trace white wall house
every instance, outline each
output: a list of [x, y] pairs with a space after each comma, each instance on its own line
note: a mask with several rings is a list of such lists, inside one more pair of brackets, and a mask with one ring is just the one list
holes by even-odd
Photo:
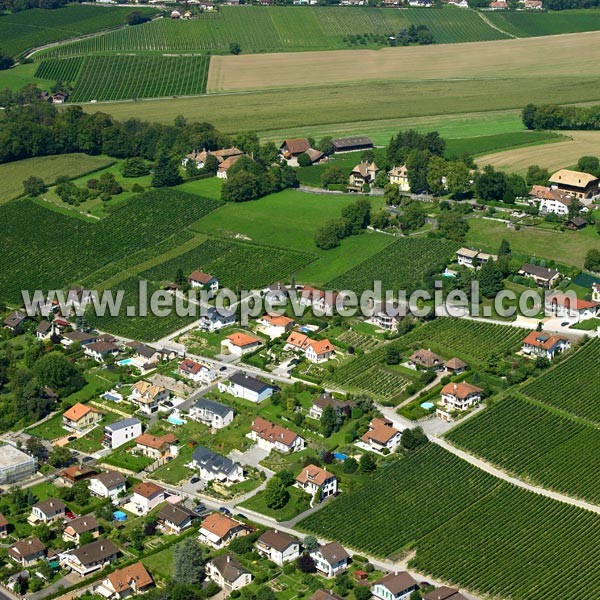
[[89, 479], [89, 489], [91, 494], [99, 497], [106, 498], [117, 499], [120, 494], [126, 490], [126, 479], [122, 474], [116, 471], [109, 471], [98, 474]]
[[294, 560], [300, 556], [300, 544], [298, 540], [289, 534], [275, 530], [268, 530], [256, 541], [256, 548], [259, 553], [276, 564], [282, 566], [286, 563]]
[[332, 542], [319, 547], [311, 552], [310, 555], [314, 560], [316, 569], [327, 577], [334, 577], [340, 572], [347, 568], [350, 560], [350, 556], [344, 548], [337, 542]]
[[321, 499], [328, 496], [335, 495], [338, 489], [338, 482], [336, 477], [322, 468], [315, 465], [304, 466], [296, 478], [295, 486], [303, 490], [312, 497], [316, 494], [319, 493]]
[[228, 393], [236, 397], [245, 399], [255, 403], [259, 403], [265, 400], [271, 396], [276, 389], [272, 386], [252, 377], [239, 372], [234, 374], [226, 381], [218, 383], [218, 390], [223, 393]]
[[234, 410], [230, 407], [220, 403], [205, 398], [201, 398], [190, 408], [189, 415], [191, 419], [204, 423], [214, 429], [221, 429], [227, 426], [233, 421], [234, 415]]
[[419, 585], [409, 573], [404, 571], [389, 574], [374, 583], [371, 589], [373, 596], [379, 600], [408, 600], [412, 592], [419, 589]]
[[305, 440], [295, 432], [279, 425], [271, 422], [261, 417], [256, 417], [251, 426], [251, 430], [247, 437], [257, 442], [257, 445], [261, 448], [269, 451], [273, 450], [287, 454], [297, 451], [302, 451], [305, 447]]
[[105, 426], [104, 431], [103, 445], [108, 448], [115, 449], [137, 438], [142, 432], [142, 422], [135, 418], [127, 418], [115, 422]]

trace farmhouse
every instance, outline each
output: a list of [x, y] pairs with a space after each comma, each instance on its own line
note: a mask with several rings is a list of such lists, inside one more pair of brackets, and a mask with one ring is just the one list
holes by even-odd
[[178, 364], [178, 374], [189, 379], [197, 383], [211, 384], [218, 376], [217, 373], [206, 366], [189, 358], [186, 358]]
[[230, 407], [220, 403], [205, 398], [201, 398], [190, 408], [189, 416], [194, 420], [199, 421], [209, 426], [214, 429], [221, 429], [227, 426], [233, 421], [234, 415], [234, 410]]
[[[188, 161], [191, 160], [195, 162], [198, 169], [204, 168], [207, 157], [210, 155], [214, 156], [219, 164], [223, 163], [228, 157], [243, 155], [242, 151], [237, 148], [233, 147], [232, 148], [222, 149], [214, 151], [208, 151], [204, 149], [200, 152], [194, 151], [186, 156], [182, 161], [182, 166], [186, 166]], [[212, 10], [212, 2], [210, 2], [211, 8]]]
[[249, 534], [250, 530], [247, 526], [223, 514], [217, 513], [212, 513], [205, 518], [201, 524], [199, 538], [200, 542], [217, 549], [227, 546], [231, 540], [237, 537], [241, 537]]
[[122, 474], [116, 471], [107, 471], [90, 478], [89, 483], [89, 489], [91, 494], [98, 497], [109, 498], [116, 500], [121, 493], [125, 492], [126, 488], [126, 479]]
[[400, 442], [401, 432], [393, 427], [393, 423], [387, 419], [373, 418], [369, 426], [369, 430], [361, 437], [361, 441], [371, 449], [380, 452], [386, 450], [392, 453]]
[[575, 231], [583, 229], [587, 226], [587, 222], [584, 218], [580, 217], [575, 217], [568, 219], [565, 223], [565, 228], [571, 230]]
[[320, 546], [311, 552], [310, 555], [314, 560], [316, 569], [327, 577], [333, 577], [348, 567], [350, 559], [350, 555], [348, 553], [339, 542], [333, 542]]
[[129, 398], [132, 402], [136, 404], [143, 413], [150, 414], [156, 412], [160, 403], [168, 400], [170, 394], [166, 389], [160, 386], [154, 385], [141, 379], [132, 386]]
[[569, 208], [573, 202], [579, 205], [579, 201], [570, 195], [562, 194], [558, 193], [556, 198], [545, 198], [540, 201], [539, 208], [540, 215], [549, 214], [556, 214], [561, 216], [565, 216], [569, 214]]
[[341, 138], [330, 140], [335, 153], [350, 152], [361, 150], [373, 149], [374, 145], [373, 142], [366, 136], [355, 136], [353, 137]]
[[302, 469], [296, 479], [295, 486], [305, 491], [312, 497], [318, 492], [320, 499], [337, 494], [338, 484], [337, 479], [334, 475], [315, 465], [308, 465]]
[[227, 179], [227, 175], [228, 171], [243, 155], [235, 155], [227, 158], [222, 162], [218, 165], [217, 172], [217, 177], [223, 179]]
[[138, 562], [121, 569], [117, 569], [106, 577], [94, 591], [101, 596], [110, 600], [121, 600], [131, 595], [135, 595], [146, 591], [154, 585], [153, 579], [141, 562]]
[[108, 565], [118, 557], [120, 550], [111, 540], [105, 539], [98, 539], [76, 549], [59, 554], [61, 566], [64, 568], [68, 568], [77, 573], [82, 577], [101, 569]]
[[94, 537], [98, 537], [100, 533], [100, 526], [97, 520], [92, 515], [87, 515], [72, 520], [68, 523], [63, 532], [63, 540], [69, 542], [73, 542], [79, 545], [81, 537], [85, 533], [89, 533]]
[[277, 338], [290, 331], [296, 322], [289, 317], [276, 315], [265, 314], [261, 318], [257, 320], [257, 323], [263, 333], [273, 339]]
[[22, 566], [25, 567], [32, 565], [44, 556], [45, 552], [45, 545], [36, 537], [31, 537], [17, 542], [8, 548], [8, 555], [16, 562]]
[[[543, 4], [542, 0], [519, 0], [519, 2], [523, 4], [524, 8], [528, 10], [539, 10], [543, 9]], [[455, 600], [454, 596], [451, 600]]]
[[63, 414], [63, 427], [69, 430], [80, 432], [96, 424], [102, 419], [103, 415], [98, 410], [80, 403], [76, 403]]
[[197, 446], [194, 451], [192, 456], [191, 467], [199, 471], [200, 478], [204, 481], [211, 481], [215, 480], [225, 484], [235, 483], [244, 479], [244, 475], [242, 466], [232, 460], [202, 446]]
[[197, 289], [202, 289], [208, 291], [213, 294], [217, 292], [219, 288], [219, 283], [218, 279], [211, 275], [195, 269], [188, 277], [188, 282], [191, 287]]
[[216, 331], [236, 323], [235, 313], [222, 308], [218, 309], [214, 307], [210, 307], [201, 316], [199, 325], [199, 329], [206, 331]]
[[260, 338], [240, 332], [235, 333], [227, 336], [221, 343], [221, 350], [223, 354], [229, 354], [237, 356], [241, 356], [254, 351], [262, 345], [262, 341]]
[[480, 402], [483, 389], [465, 382], [458, 383], [448, 383], [442, 388], [440, 404], [436, 412], [437, 416], [443, 420], [451, 420], [450, 412], [457, 411], [463, 411]]
[[334, 398], [331, 394], [324, 392], [314, 401], [309, 411], [308, 417], [315, 419], [320, 420], [326, 407], [331, 405], [335, 411], [341, 416], [350, 416], [352, 408], [354, 407], [354, 402], [350, 401], [344, 401]]
[[600, 303], [579, 299], [572, 294], [567, 295], [560, 292], [554, 292], [545, 298], [545, 304], [546, 313], [559, 317], [573, 318], [577, 322], [595, 317], [598, 313], [600, 307]]
[[295, 432], [273, 423], [261, 417], [256, 417], [252, 423], [250, 432], [247, 436], [252, 440], [256, 441], [259, 447], [269, 451], [275, 450], [286, 454], [303, 450], [305, 446], [305, 440]]
[[0, 447], [0, 484], [10, 484], [15, 483], [32, 475], [37, 471], [37, 462], [36, 458], [31, 456], [11, 445], [5, 444]]
[[137, 418], [126, 418], [105, 426], [104, 431], [103, 445], [108, 448], [115, 449], [133, 440], [142, 434], [142, 424]]
[[171, 433], [166, 434], [162, 436], [156, 436], [146, 433], [136, 437], [136, 445], [135, 449], [136, 453], [155, 459], [159, 459], [168, 456], [177, 456], [178, 452], [177, 443], [177, 439], [175, 435]]
[[553, 174], [549, 180], [552, 188], [569, 193], [580, 199], [591, 198], [598, 194], [598, 178], [590, 174], [566, 169], [562, 169]]
[[435, 369], [437, 370], [443, 366], [443, 362], [441, 358], [430, 350], [426, 349], [421, 349], [416, 351], [409, 357], [408, 366], [413, 369], [421, 368], [426, 369]]
[[410, 192], [410, 186], [408, 178], [408, 171], [406, 165], [400, 166], [394, 166], [388, 173], [388, 179], [389, 183], [393, 185], [397, 185], [401, 191], [406, 192]]
[[158, 523], [164, 533], [171, 535], [180, 535], [186, 529], [191, 526], [193, 519], [197, 517], [196, 513], [180, 505], [166, 503], [161, 508], [156, 515]]
[[237, 372], [230, 376], [228, 380], [223, 382], [218, 382], [218, 390], [223, 393], [228, 393], [234, 396], [248, 400], [252, 402], [259, 403], [270, 397], [277, 388], [241, 372]]
[[146, 481], [138, 484], [133, 488], [133, 495], [131, 501], [139, 514], [146, 514], [155, 507], [166, 500], [167, 495], [165, 489], [151, 482]]
[[348, 189], [355, 191], [362, 191], [364, 186], [369, 186], [374, 184], [379, 170], [375, 162], [368, 163], [367, 161], [362, 161], [354, 167], [350, 174]]
[[51, 523], [57, 520], [64, 518], [68, 507], [60, 500], [55, 498], [51, 498], [37, 503], [33, 505], [31, 513], [27, 520], [32, 525], [36, 525], [40, 523]]
[[283, 566], [287, 562], [294, 560], [300, 555], [300, 544], [298, 540], [289, 534], [275, 530], [268, 530], [256, 541], [256, 548], [258, 553], [270, 560], [279, 566]]
[[538, 285], [545, 288], [550, 289], [556, 286], [560, 279], [560, 274], [557, 270], [539, 266], [528, 263], [524, 263], [520, 268], [518, 274], [529, 279], [531, 279]]
[[218, 556], [207, 562], [206, 567], [206, 573], [210, 579], [226, 592], [230, 592], [234, 590], [238, 590], [250, 584], [252, 580], [252, 574], [242, 566], [236, 558], [230, 554]]
[[302, 353], [308, 361], [315, 363], [322, 363], [327, 361], [336, 353], [333, 344], [328, 340], [313, 340], [304, 334], [297, 332], [292, 332], [286, 341], [286, 345], [284, 346], [284, 350], [288, 349]]
[[374, 583], [372, 587], [372, 593], [374, 597], [380, 600], [407, 600], [412, 592], [419, 589], [419, 585], [409, 573], [404, 571], [400, 572], [390, 573]]

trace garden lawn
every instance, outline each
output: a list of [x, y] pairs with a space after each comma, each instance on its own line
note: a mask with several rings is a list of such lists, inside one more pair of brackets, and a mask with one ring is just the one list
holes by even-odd
[[172, 577], [173, 573], [173, 557], [174, 545], [149, 556], [142, 558], [142, 562], [149, 570], [152, 574], [162, 579], [168, 579]]
[[266, 504], [264, 491], [257, 494], [238, 506], [249, 509], [270, 517], [274, 518], [278, 521], [287, 521], [309, 509], [311, 499], [309, 495], [295, 487], [289, 487], [290, 498], [284, 507], [276, 510], [269, 508]]
[[61, 412], [46, 421], [27, 430], [28, 434], [51, 441], [64, 436], [68, 434], [68, 431], [62, 427], [63, 417]]

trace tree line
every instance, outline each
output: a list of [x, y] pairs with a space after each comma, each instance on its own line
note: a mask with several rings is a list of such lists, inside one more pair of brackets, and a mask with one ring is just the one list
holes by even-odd
[[600, 129], [600, 105], [587, 107], [565, 106], [554, 104], [550, 104], [536, 105], [531, 103], [526, 105], [522, 112], [522, 121], [526, 128], [530, 130], [596, 130]]

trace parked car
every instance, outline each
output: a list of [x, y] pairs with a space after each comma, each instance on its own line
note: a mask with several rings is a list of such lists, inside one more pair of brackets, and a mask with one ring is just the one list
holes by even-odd
[[197, 513], [201, 513], [206, 511], [206, 507], [205, 505], [201, 503], [194, 507], [193, 512]]
[[199, 477], [195, 476], [194, 476], [190, 479], [190, 483], [193, 484], [197, 483], [199, 481]]
[[230, 510], [225, 507], [220, 507], [219, 510], [222, 513], [228, 516], [232, 516], [232, 514]]
[[244, 514], [240, 513], [236, 513], [235, 517], [239, 519], [242, 519], [247, 520], [247, 518]]

